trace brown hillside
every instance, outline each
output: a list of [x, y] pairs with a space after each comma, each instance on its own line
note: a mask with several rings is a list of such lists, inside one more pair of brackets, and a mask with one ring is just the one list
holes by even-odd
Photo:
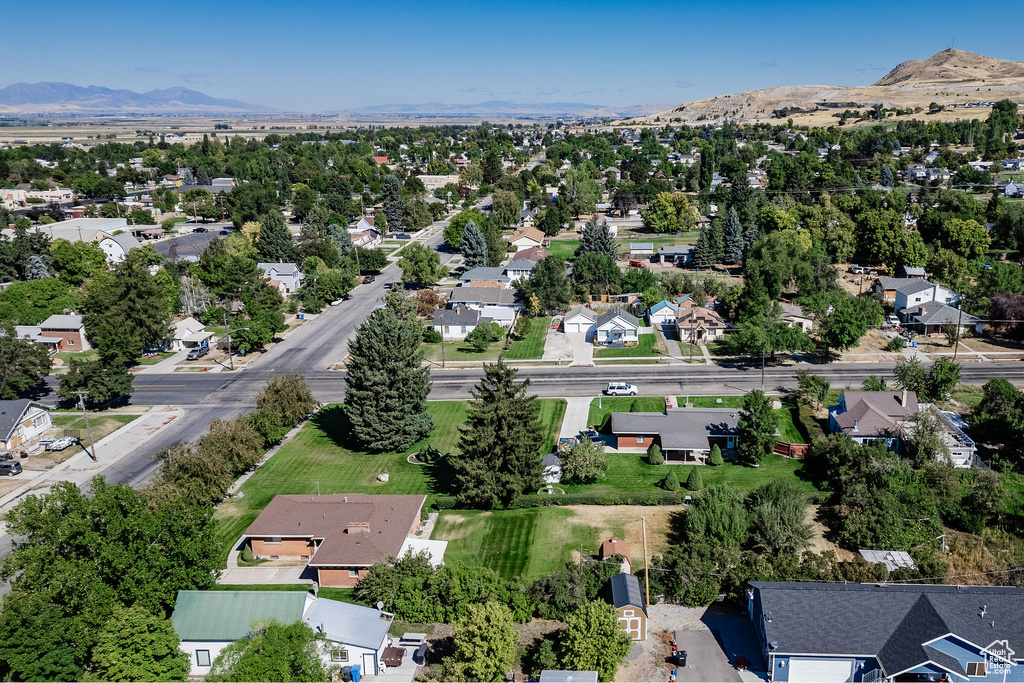
[[1024, 63], [997, 59], [974, 53], [953, 49], [946, 49], [925, 60], [908, 60], [898, 65], [884, 77], [872, 85], [877, 86], [932, 87], [938, 85], [967, 85], [971, 84], [1002, 85], [1008, 80], [1018, 80], [1024, 77]]

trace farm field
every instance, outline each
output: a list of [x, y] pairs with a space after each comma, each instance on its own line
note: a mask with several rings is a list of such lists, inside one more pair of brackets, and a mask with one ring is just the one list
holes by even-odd
[[[339, 405], [330, 406], [321, 411], [241, 486], [242, 498], [233, 497], [220, 505], [214, 515], [218, 522], [216, 536], [225, 558], [230, 547], [276, 494], [352, 493], [417, 494], [427, 495], [429, 505], [435, 496], [444, 491], [453, 478], [444, 458], [434, 465], [413, 465], [406, 458], [428, 444], [446, 454], [457, 450], [460, 427], [465, 420], [468, 402], [458, 401], [428, 402], [428, 409], [436, 426], [429, 436], [402, 452], [368, 453], [353, 450], [346, 446], [348, 435], [346, 421]], [[565, 411], [566, 401], [559, 399], [539, 400], [541, 419], [547, 434], [546, 453], [552, 449]], [[383, 484], [376, 479], [379, 473], [389, 473], [389, 481]]]

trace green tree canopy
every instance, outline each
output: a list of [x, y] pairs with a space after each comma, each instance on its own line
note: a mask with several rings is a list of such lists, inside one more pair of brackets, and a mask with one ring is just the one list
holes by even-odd
[[774, 412], [771, 407], [771, 400], [762, 392], [756, 389], [745, 395], [738, 425], [740, 454], [751, 464], [759, 464], [762, 458], [772, 451], [776, 440], [776, 420]]
[[172, 622], [162, 614], [156, 614], [139, 605], [129, 607], [118, 607], [98, 634], [97, 643], [92, 652], [92, 670], [89, 677], [102, 681], [182, 681], [187, 678], [190, 667], [189, 655], [179, 648], [180, 641]]
[[0, 399], [7, 400], [18, 398], [45, 378], [51, 367], [51, 360], [47, 348], [42, 344], [38, 344], [27, 339], [17, 338], [13, 324], [7, 323], [0, 328]]
[[597, 670], [601, 681], [613, 681], [618, 666], [629, 652], [632, 644], [621, 628], [615, 608], [605, 601], [593, 601], [586, 604], [567, 618], [567, 628], [562, 635], [561, 646], [561, 659], [563, 667], [570, 670], [580, 671]]
[[609, 257], [614, 259], [617, 255], [617, 246], [606, 223], [599, 223], [595, 220], [589, 220], [585, 224], [578, 247], [575, 252], [575, 256], [579, 257], [588, 254], [592, 254]]
[[419, 242], [414, 242], [404, 247], [401, 252], [401, 257], [398, 263], [403, 272], [402, 278], [404, 282], [411, 282], [421, 284], [433, 284], [447, 275], [447, 269], [441, 265], [439, 256], [437, 252]]
[[321, 650], [329, 646], [326, 634], [314, 632], [309, 625], [301, 621], [286, 625], [274, 620], [252, 624], [255, 636], [238, 640], [225, 647], [214, 661], [210, 673], [205, 677], [205, 681], [234, 682], [284, 682], [325, 681], [329, 679], [323, 664]]

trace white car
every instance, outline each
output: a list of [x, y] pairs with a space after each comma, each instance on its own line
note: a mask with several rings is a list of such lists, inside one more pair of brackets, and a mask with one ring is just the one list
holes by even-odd
[[895, 315], [889, 315], [887, 319], [887, 323], [889, 326], [893, 326], [897, 327], [901, 325], [900, 319]]
[[613, 396], [619, 396], [626, 395], [635, 396], [638, 392], [638, 388], [634, 385], [621, 381], [609, 382], [607, 387], [604, 392], [606, 395]]

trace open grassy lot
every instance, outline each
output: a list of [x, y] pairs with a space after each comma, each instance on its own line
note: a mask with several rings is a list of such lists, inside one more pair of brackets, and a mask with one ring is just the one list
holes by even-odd
[[468, 511], [445, 511], [441, 513], [433, 537], [449, 541], [445, 559], [490, 567], [507, 578], [518, 578], [528, 581], [560, 569], [567, 561], [577, 561], [581, 545], [584, 555], [596, 555], [601, 542], [613, 536], [624, 539], [630, 547], [635, 562], [642, 562], [642, 517], [647, 519], [649, 555], [661, 554], [667, 548], [673, 522], [682, 507], [600, 506], [573, 506], [490, 512]]
[[638, 337], [638, 345], [630, 347], [600, 348], [595, 348], [594, 353], [594, 358], [617, 358], [640, 357], [652, 357], [661, 355], [665, 355], [663, 343], [659, 343], [657, 335], [653, 334], [640, 334]]
[[544, 248], [553, 255], [560, 257], [564, 259], [569, 259], [574, 257], [576, 248], [579, 246], [579, 240], [555, 240], [553, 239], [548, 247]]
[[[308, 584], [258, 584], [254, 585], [246, 584], [242, 585], [222, 584], [217, 584], [209, 590], [232, 591], [300, 591], [307, 592], [310, 588]], [[353, 588], [343, 588], [321, 587], [318, 591], [318, 597], [359, 604], [355, 597]]]
[[[433, 497], [448, 490], [452, 477], [445, 458], [432, 465], [413, 465], [406, 460], [408, 455], [419, 450], [427, 443], [444, 453], [456, 452], [460, 427], [465, 420], [468, 402], [442, 401], [427, 404], [435, 425], [430, 435], [401, 453], [364, 453], [348, 447], [348, 425], [339, 405], [325, 408], [270, 460], [255, 472], [241, 488], [244, 497], [230, 499], [219, 506], [214, 517], [218, 520], [217, 539], [225, 558], [230, 547], [275, 495], [288, 494], [324, 493], [424, 494], [430, 502]], [[539, 400], [546, 437], [543, 453], [552, 451], [565, 410], [566, 401], [559, 399]], [[381, 483], [375, 479], [382, 473], [389, 473], [389, 482]]]
[[[485, 351], [478, 351], [465, 341], [445, 342], [443, 350], [445, 361], [466, 361], [491, 362], [497, 360], [500, 355], [509, 360], [541, 359], [543, 352], [547, 328], [550, 324], [551, 317], [541, 317], [533, 320], [530, 331], [523, 340], [513, 339], [508, 349], [504, 349], [502, 342], [493, 342]], [[442, 356], [442, 345], [438, 343], [423, 343], [421, 347], [427, 360], [440, 361]]]

